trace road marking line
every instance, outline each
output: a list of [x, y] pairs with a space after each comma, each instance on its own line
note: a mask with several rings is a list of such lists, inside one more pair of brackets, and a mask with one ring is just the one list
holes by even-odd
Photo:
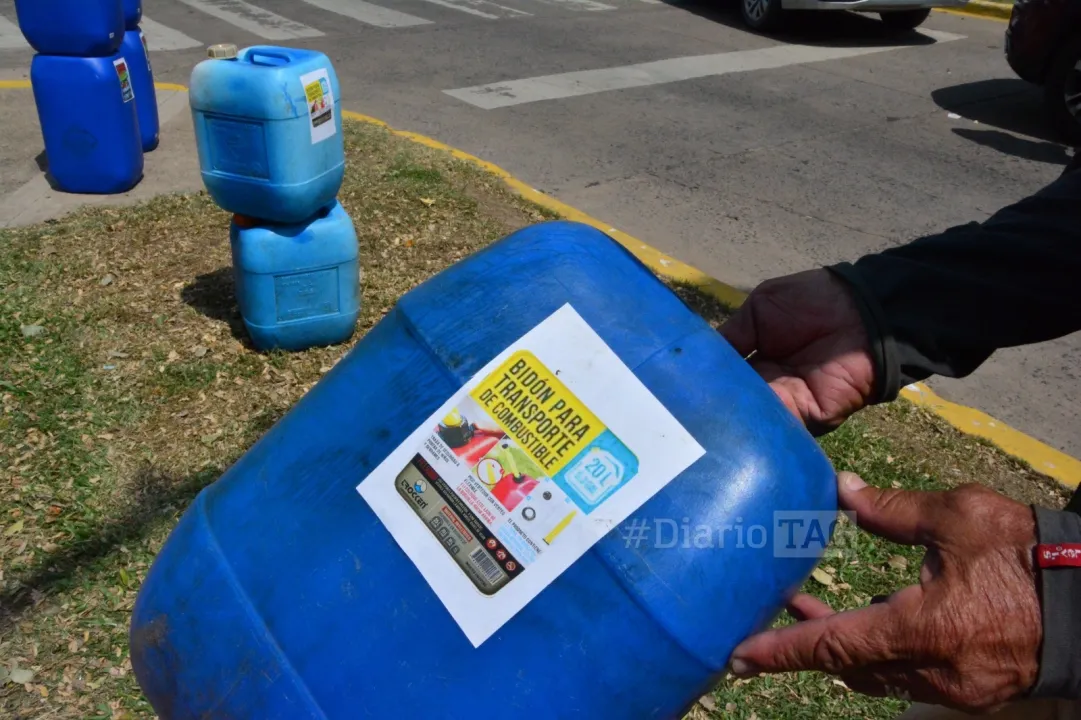
[[539, 2], [570, 10], [595, 12], [600, 11], [613, 10], [617, 7], [592, 0], [536, 0]]
[[344, 16], [372, 26], [388, 28], [408, 27], [427, 24], [432, 24], [432, 21], [402, 12], [359, 0], [302, 0], [308, 4], [328, 12]]
[[325, 34], [320, 31], [240, 0], [179, 0], [180, 2], [257, 36], [272, 40], [284, 40], [308, 37], [317, 37]]
[[[487, 19], [497, 19], [524, 16], [532, 16], [531, 13], [500, 5], [486, 0], [424, 0], [424, 1]], [[477, 9], [481, 7], [496, 11], [495, 13], [487, 12]]]
[[[677, 58], [611, 68], [570, 72], [443, 91], [448, 95], [483, 109], [493, 109], [546, 100], [551, 100], [616, 90], [648, 86], [713, 76], [833, 60], [895, 50], [911, 46], [835, 47], [780, 45], [760, 49]], [[938, 42], [960, 39], [964, 36], [935, 32]]]
[[150, 51], [165, 51], [178, 50], [201, 46], [203, 43], [190, 37], [183, 33], [156, 22], [144, 14], [141, 20], [141, 27], [144, 33]]
[[9, 49], [21, 49], [29, 46], [17, 25], [3, 16], [0, 16], [0, 50]]

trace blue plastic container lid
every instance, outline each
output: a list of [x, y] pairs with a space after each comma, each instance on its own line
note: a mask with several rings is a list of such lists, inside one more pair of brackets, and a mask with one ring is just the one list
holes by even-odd
[[[263, 120], [286, 120], [308, 116], [309, 110], [301, 76], [320, 69], [327, 70], [334, 102], [340, 101], [340, 86], [331, 62], [325, 54], [310, 50], [272, 46], [253, 46], [239, 51], [234, 59], [219, 55], [198, 64], [191, 75], [190, 104], [193, 110]], [[230, 46], [216, 46], [211, 49], [226, 48]]]

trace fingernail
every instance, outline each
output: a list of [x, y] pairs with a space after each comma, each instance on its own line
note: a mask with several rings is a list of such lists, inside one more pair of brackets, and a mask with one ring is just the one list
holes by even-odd
[[850, 491], [857, 491], [867, 487], [866, 483], [857, 475], [853, 473], [844, 473], [843, 481], [845, 488]]
[[739, 658], [731, 658], [729, 665], [729, 669], [732, 674], [738, 677], [748, 677], [758, 674], [758, 669], [749, 662]]

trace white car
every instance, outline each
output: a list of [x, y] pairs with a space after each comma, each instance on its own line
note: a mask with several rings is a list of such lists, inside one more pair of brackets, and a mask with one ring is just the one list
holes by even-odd
[[849, 2], [834, 0], [740, 0], [742, 16], [746, 24], [754, 30], [769, 31], [779, 27], [785, 12], [791, 10], [841, 10], [878, 13], [885, 24], [895, 31], [908, 31], [917, 27], [925, 21], [933, 8], [963, 7], [968, 0], [853, 0]]

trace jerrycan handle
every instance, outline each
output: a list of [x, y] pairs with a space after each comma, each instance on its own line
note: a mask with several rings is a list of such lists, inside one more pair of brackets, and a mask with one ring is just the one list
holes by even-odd
[[265, 66], [278, 67], [286, 65], [292, 62], [293, 58], [288, 54], [275, 49], [254, 47], [247, 50], [244, 59], [251, 64]]

